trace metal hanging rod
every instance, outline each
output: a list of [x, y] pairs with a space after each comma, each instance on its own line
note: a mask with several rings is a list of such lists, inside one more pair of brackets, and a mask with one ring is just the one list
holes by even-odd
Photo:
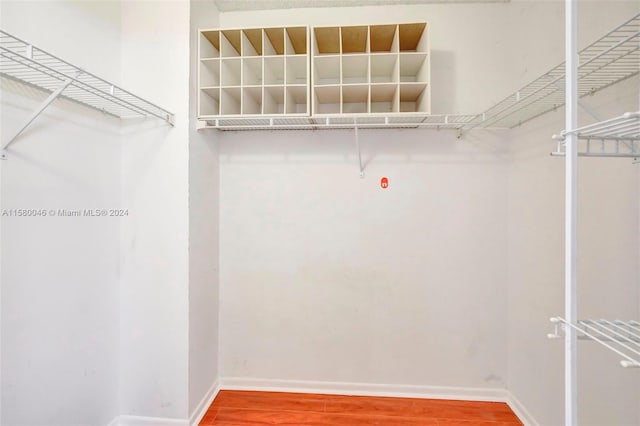
[[566, 135], [570, 133], [576, 134], [579, 139], [586, 140], [590, 140], [594, 139], [601, 140], [612, 140], [635, 141], [640, 140], [640, 111], [636, 112], [628, 112], [620, 116], [575, 129], [561, 132], [560, 135], [554, 135], [553, 138], [556, 139], [564, 140]]
[[[611, 85], [640, 73], [640, 14], [638, 14], [579, 52], [580, 62], [578, 66], [578, 98], [590, 95]], [[565, 63], [559, 65], [490, 108], [482, 114], [478, 114], [471, 122], [464, 126], [464, 130], [492, 127], [513, 128], [545, 113], [561, 107], [565, 104]]]
[[52, 102], [58, 97], [66, 98], [119, 118], [142, 117], [155, 117], [174, 125], [174, 114], [119, 87], [86, 71], [0, 29], [0, 77], [9, 78], [53, 93], [29, 119], [27, 124], [11, 139], [2, 145], [3, 149], [10, 145], [21, 132]]
[[557, 152], [552, 153], [552, 156], [563, 156], [565, 152], [564, 141], [567, 135], [573, 134], [581, 141], [578, 155], [585, 157], [607, 157], [630, 158], [640, 158], [640, 111], [636, 112], [628, 112], [617, 117], [609, 119], [568, 131], [563, 131], [558, 135], [554, 135], [552, 138], [559, 141]]
[[636, 321], [597, 319], [578, 320], [576, 323], [572, 323], [560, 317], [554, 317], [549, 320], [554, 324], [554, 332], [547, 335], [550, 339], [563, 338], [564, 334], [568, 328], [572, 329], [576, 331], [580, 340], [592, 340], [612, 351], [624, 359], [619, 362], [625, 368], [633, 367], [640, 368], [640, 322]]

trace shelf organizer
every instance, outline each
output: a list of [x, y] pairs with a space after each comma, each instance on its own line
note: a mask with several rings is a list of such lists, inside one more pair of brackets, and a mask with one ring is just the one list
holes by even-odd
[[50, 92], [50, 95], [30, 117], [15, 135], [1, 146], [2, 160], [6, 158], [6, 150], [29, 125], [58, 97], [69, 99], [121, 119], [136, 117], [156, 117], [173, 126], [174, 114], [82, 69], [4, 31], [0, 29], [0, 76]]
[[578, 334], [577, 338], [581, 340], [591, 340], [596, 342], [607, 348], [623, 358], [620, 363], [623, 367], [627, 368], [631, 367], [640, 368], [640, 322], [636, 321], [610, 320], [603, 319], [593, 320], [579, 320], [575, 323], [571, 323], [560, 317], [556, 317], [549, 319], [554, 325], [554, 332], [547, 336], [552, 339], [563, 339], [566, 328], [571, 328]]
[[291, 27], [200, 30], [199, 35], [198, 92], [198, 120], [209, 120], [220, 117], [235, 118], [274, 116], [309, 116], [309, 88], [308, 27], [304, 26]]
[[631, 158], [637, 159], [640, 155], [640, 147], [638, 143], [640, 140], [640, 111], [635, 112], [628, 112], [620, 116], [582, 127], [572, 131], [563, 131], [558, 135], [554, 135], [553, 138], [559, 141], [557, 151], [552, 153], [553, 156], [565, 156], [565, 144], [566, 136], [571, 133], [575, 134], [578, 140], [583, 141], [579, 148], [578, 155], [588, 157], [608, 157]]
[[337, 114], [349, 115], [356, 114], [379, 115], [392, 115], [400, 113], [421, 113], [427, 115], [431, 112], [430, 91], [430, 63], [428, 25], [424, 23], [416, 23], [331, 27], [313, 27], [313, 52], [312, 59], [313, 81], [312, 88], [314, 116]]
[[290, 27], [199, 30], [198, 127], [223, 130], [298, 129], [372, 128], [423, 128], [462, 129], [475, 115], [431, 115], [430, 86], [430, 64], [428, 24], [422, 23], [321, 27]]
[[[579, 52], [580, 63], [577, 67], [577, 88], [578, 104], [583, 96], [590, 95], [611, 85], [638, 74], [640, 70], [640, 13]], [[465, 131], [475, 128], [513, 128], [545, 113], [561, 107], [565, 104], [565, 63], [559, 65], [482, 113], [476, 116], [474, 120], [465, 127]]]

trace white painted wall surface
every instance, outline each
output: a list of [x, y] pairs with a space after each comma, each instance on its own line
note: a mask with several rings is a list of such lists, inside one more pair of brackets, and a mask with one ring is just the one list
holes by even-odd
[[[545, 337], [552, 329], [548, 319], [553, 316], [563, 315], [564, 267], [564, 160], [548, 157], [556, 145], [550, 139], [550, 129], [563, 129], [563, 117], [547, 116], [513, 132], [513, 159], [509, 176], [509, 388], [541, 424], [550, 425], [563, 423], [563, 349], [561, 341], [550, 341]], [[578, 306], [579, 318], [637, 318], [639, 312], [638, 299], [638, 195], [637, 168], [626, 159], [584, 159], [579, 162], [579, 219]], [[619, 367], [619, 357], [590, 342], [580, 342], [578, 347], [579, 369], [579, 420], [581, 425], [637, 425], [638, 411], [637, 375], [632, 371]], [[638, 108], [638, 79], [622, 83], [588, 100], [600, 114], [611, 116]]]
[[219, 376], [218, 365], [219, 264], [219, 166], [217, 141], [218, 131], [196, 131], [198, 28], [216, 28], [218, 24], [218, 12], [212, 0], [191, 2], [190, 61], [191, 67], [190, 82], [189, 165], [189, 339], [189, 408], [190, 418], [197, 416], [210, 397], [210, 392], [215, 385]]
[[[221, 137], [221, 356], [223, 377], [493, 388], [506, 386], [506, 271], [503, 264], [506, 256], [506, 167], [503, 141], [489, 134], [473, 135], [463, 142], [456, 140], [455, 133], [415, 131], [361, 131], [363, 154], [367, 166], [365, 178], [360, 180], [352, 132], [333, 131], [325, 132], [264, 132], [224, 133]], [[389, 176], [390, 188], [381, 190], [380, 177]]]
[[[2, 268], [1, 281], [2, 412], [0, 423], [4, 425], [68, 425], [106, 424], [117, 414], [118, 292], [120, 242], [119, 237], [120, 219], [48, 216], [43, 218], [1, 217]], [[1, 162], [0, 209], [70, 209], [117, 208], [120, 204], [120, 129], [118, 121], [85, 107], [58, 100], [12, 145], [8, 160]], [[0, 27], [109, 79], [119, 80], [120, 64], [119, 2], [43, 2], [3, 1], [0, 7]], [[0, 87], [0, 141], [4, 142], [48, 95], [2, 79]]]
[[123, 230], [120, 335], [120, 413], [125, 415], [180, 419], [188, 419], [189, 306], [188, 293], [188, 186], [189, 60], [189, 1], [153, 2], [136, 1], [122, 3], [122, 65], [123, 85], [136, 88], [136, 93], [176, 113], [175, 128], [157, 120], [134, 121], [124, 127], [123, 172], [124, 204], [132, 213]]

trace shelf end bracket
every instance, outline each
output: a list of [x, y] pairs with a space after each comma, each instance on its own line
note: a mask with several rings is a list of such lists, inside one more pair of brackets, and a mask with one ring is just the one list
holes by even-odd
[[355, 135], [355, 140], [358, 157], [360, 174], [360, 178], [364, 178], [364, 169], [362, 159], [361, 149], [360, 145], [359, 136], [359, 132], [357, 124], [354, 125]]
[[67, 87], [72, 84], [75, 78], [67, 78], [60, 87], [50, 94], [48, 98], [37, 108], [18, 131], [0, 148], [0, 158], [4, 160], [7, 156], [6, 151], [9, 146], [14, 143], [17, 139], [30, 124], [49, 106], [52, 102], [56, 100]]

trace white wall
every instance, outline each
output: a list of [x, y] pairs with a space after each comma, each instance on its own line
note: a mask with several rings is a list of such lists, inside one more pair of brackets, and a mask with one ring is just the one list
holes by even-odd
[[[49, 216], [42, 218], [2, 217], [1, 329], [2, 357], [2, 413], [0, 423], [7, 425], [72, 425], [107, 424], [116, 414], [118, 326], [119, 219]], [[1, 162], [0, 209], [71, 209], [116, 208], [120, 205], [120, 130], [118, 122], [100, 113], [67, 101], [57, 101], [11, 146], [8, 160]], [[42, 2], [2, 1], [0, 27], [41, 47], [110, 79], [119, 79], [120, 14], [118, 2]], [[3, 144], [48, 94], [2, 79], [0, 87], [0, 140]]]
[[[359, 180], [352, 132], [293, 132], [224, 134], [221, 139], [221, 376], [230, 377], [501, 389], [506, 386], [506, 269], [506, 166], [501, 137], [481, 132], [458, 142], [453, 132], [409, 131], [362, 131], [363, 151], [367, 164], [367, 178]], [[503, 4], [475, 5], [438, 5], [223, 13], [220, 18], [223, 27], [307, 24], [312, 25], [429, 21], [432, 52], [433, 111], [437, 113], [476, 113], [503, 96], [490, 88], [505, 86], [511, 76], [504, 60], [503, 44], [509, 39], [505, 27], [494, 23], [507, 20], [509, 9]], [[378, 185], [381, 176], [390, 176], [392, 188], [383, 192]]]
[[189, 56], [189, 1], [147, 2], [122, 3], [122, 67], [123, 85], [135, 88], [136, 93], [176, 113], [175, 128], [153, 119], [132, 122], [124, 126], [123, 161], [124, 204], [131, 212], [122, 232], [122, 267], [120, 325], [120, 413], [126, 415], [181, 419], [188, 418], [188, 395], [189, 331], [188, 194]]
[[219, 163], [216, 131], [196, 131], [197, 52], [199, 28], [215, 28], [218, 24], [218, 11], [212, 0], [191, 2], [191, 30], [190, 35], [191, 49], [189, 153], [189, 307], [189, 412], [192, 419], [207, 404], [219, 376], [218, 361], [219, 265], [219, 217], [218, 213], [219, 197]]
[[[506, 167], [503, 141], [489, 134], [473, 135], [465, 142], [457, 141], [454, 133], [419, 131], [362, 131], [363, 155], [367, 164], [366, 177], [360, 180], [353, 137], [351, 132], [262, 132], [226, 133], [221, 136], [221, 337], [222, 377], [230, 377], [409, 385], [503, 388], [506, 382], [506, 271], [503, 266], [506, 253]], [[390, 178], [390, 189], [382, 190], [378, 184], [382, 175]]]

